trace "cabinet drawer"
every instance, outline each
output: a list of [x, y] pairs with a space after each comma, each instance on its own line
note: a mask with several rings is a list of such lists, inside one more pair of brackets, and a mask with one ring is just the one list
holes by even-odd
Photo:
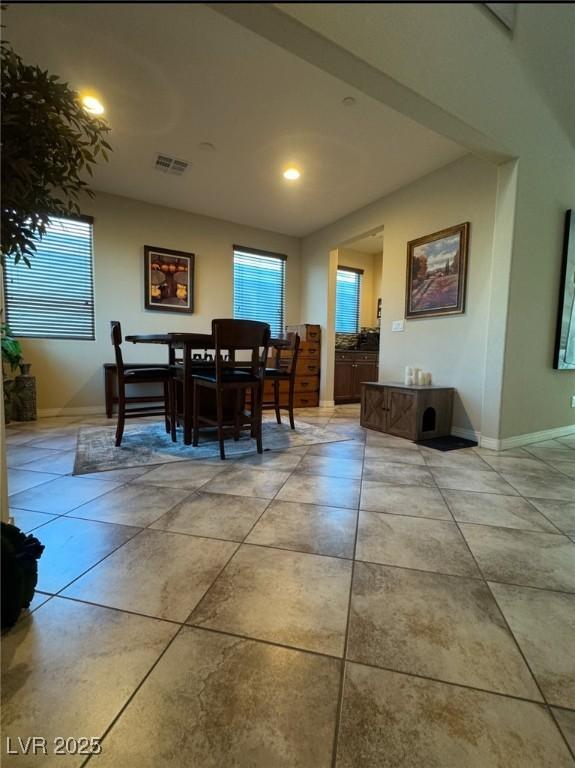
[[[305, 358], [313, 358], [319, 360], [320, 354], [320, 345], [315, 342], [301, 342], [298, 355], [298, 359]], [[292, 359], [292, 353], [288, 350], [282, 350], [280, 353], [280, 359], [288, 361]]]
[[318, 361], [311, 359], [305, 358], [301, 358], [297, 360], [296, 371], [296, 376], [318, 376], [320, 369]]
[[[264, 395], [267, 399], [269, 397], [273, 398], [274, 389], [274, 385], [273, 380], [268, 379], [264, 381]], [[285, 393], [289, 392], [289, 381], [279, 381], [279, 389], [280, 393]]]
[[319, 390], [319, 376], [296, 376], [295, 383], [295, 392], [315, 392]]
[[369, 362], [378, 363], [378, 353], [372, 352], [344, 351], [336, 351], [335, 356], [335, 362]]
[[294, 400], [294, 407], [298, 408], [303, 407], [317, 407], [319, 403], [319, 392], [315, 392], [305, 393], [295, 393]]
[[319, 343], [321, 338], [321, 326], [313, 324], [302, 324], [300, 325], [295, 325], [287, 326], [286, 330], [289, 332], [294, 332], [299, 334], [301, 342], [312, 342]]

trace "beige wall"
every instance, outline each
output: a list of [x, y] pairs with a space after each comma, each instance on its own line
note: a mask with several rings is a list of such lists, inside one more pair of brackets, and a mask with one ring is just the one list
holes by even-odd
[[[554, 371], [552, 366], [561, 261], [561, 241], [565, 210], [575, 205], [575, 144], [563, 114], [556, 110], [557, 100], [572, 103], [572, 84], [564, 69], [555, 65], [556, 41], [572, 28], [575, 12], [572, 4], [519, 3], [516, 28], [512, 36], [478, 3], [363, 4], [359, 14], [355, 4], [331, 5], [294, 3], [279, 7], [322, 36], [313, 38], [307, 28], [277, 24], [277, 39], [306, 59], [431, 128], [504, 165], [499, 168], [497, 229], [494, 254], [494, 291], [490, 305], [486, 400], [492, 415], [485, 434], [497, 441], [550, 429], [575, 427], [575, 412], [569, 403], [575, 391], [575, 371]], [[542, 63], [555, 91], [553, 100], [545, 95], [530, 66]], [[418, 55], [406, 55], [405, 40]], [[516, 168], [504, 161], [518, 157]]]
[[[405, 365], [412, 365], [432, 371], [435, 384], [456, 387], [457, 393], [454, 414], [454, 427], [481, 432], [483, 384], [487, 338], [487, 314], [490, 291], [493, 231], [497, 176], [496, 168], [486, 162], [468, 156], [344, 218], [303, 241], [303, 262], [327, 266], [327, 254], [334, 245], [382, 225], [384, 229], [383, 267], [381, 293], [383, 304], [380, 357], [380, 380], [402, 380]], [[471, 222], [467, 306], [465, 314], [450, 317], [406, 320], [404, 332], [391, 333], [391, 321], [404, 318], [405, 296], [406, 248], [407, 241], [465, 221]], [[331, 400], [330, 360], [326, 360], [322, 399]]]
[[[96, 341], [22, 339], [25, 357], [32, 363], [38, 386], [38, 406], [41, 413], [77, 408], [79, 413], [100, 409], [104, 403], [102, 364], [113, 359], [108, 323], [113, 319], [121, 320], [123, 334], [174, 331], [209, 332], [212, 317], [232, 317], [233, 279], [232, 245], [238, 244], [287, 254], [286, 283], [286, 323], [298, 323], [300, 319], [300, 242], [294, 238], [223, 221], [139, 202], [98, 192], [96, 199], [84, 205], [84, 213], [94, 215], [94, 258], [96, 321]], [[147, 244], [196, 253], [195, 272], [195, 313], [188, 315], [144, 310], [143, 292], [143, 248]], [[134, 362], [164, 361], [167, 353], [162, 347], [125, 345], [125, 358]]]
[[381, 266], [382, 258], [381, 254], [374, 255], [357, 251], [350, 248], [338, 248], [338, 266], [345, 266], [364, 270], [361, 281], [360, 304], [360, 327], [374, 327], [377, 323], [376, 317], [377, 311], [377, 296], [374, 301], [376, 291], [376, 262], [379, 266], [379, 275], [381, 275]]

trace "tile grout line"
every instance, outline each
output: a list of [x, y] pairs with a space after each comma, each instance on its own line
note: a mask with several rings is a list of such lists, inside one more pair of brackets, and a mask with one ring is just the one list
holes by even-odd
[[[180, 625], [172, 637], [140, 681], [116, 714], [112, 719], [107, 727], [105, 727], [99, 740], [100, 747], [103, 748], [102, 745], [107, 735], [108, 735], [127, 709], [132, 701], [173, 643], [182, 632], [185, 625]], [[94, 753], [90, 753], [80, 765], [80, 768], [84, 768], [90, 761], [94, 757]]]
[[[532, 679], [544, 705], [549, 715], [556, 726], [564, 742], [567, 743], [566, 739], [552, 714], [550, 705], [519, 643], [519, 642], [493, 592], [487, 579], [463, 533], [460, 528], [459, 523], [455, 521], [460, 534], [464, 541], [471, 555], [488, 591], [496, 606], [500, 616], [520, 655], [528, 672]], [[447, 502], [442, 491], [438, 486], [440, 492], [443, 497], [446, 504]], [[498, 476], [501, 473], [497, 472]]]
[[359, 526], [363, 476], [365, 464], [365, 453], [366, 443], [364, 443], [362, 467], [357, 504], [356, 524], [352, 557], [345, 632], [341, 665], [340, 681], [336, 711], [336, 715], [333, 740], [331, 767], [336, 768], [339, 738], [344, 702], [344, 695], [346, 667], [346, 661], [348, 650], [351, 610], [353, 594], [353, 587]]
[[[182, 632], [187, 622], [182, 622], [172, 638], [134, 690], [104, 732], [101, 738], [102, 743], [121, 717], [153, 671], [175, 640]], [[238, 545], [231, 554], [215, 577], [213, 582], [208, 586], [192, 611], [188, 617], [190, 616], [203, 599], [233, 558], [241, 545]], [[82, 768], [87, 765], [94, 754], [90, 754], [80, 767]]]
[[[350, 621], [350, 614], [353, 585], [353, 571], [355, 567], [355, 562], [361, 562], [356, 560], [355, 553], [356, 555], [357, 542], [359, 526], [359, 518], [361, 502], [361, 491], [363, 480], [363, 472], [365, 464], [365, 441], [364, 443], [364, 457], [362, 461], [362, 476], [360, 480], [360, 493], [357, 511], [356, 527], [352, 565], [352, 578], [350, 584], [350, 590], [348, 602], [348, 611], [346, 629], [344, 644], [344, 654], [341, 660], [342, 669], [340, 681], [340, 694], [338, 702], [338, 710], [336, 718], [336, 731], [334, 736], [333, 757], [333, 764], [334, 766], [337, 758], [337, 740], [339, 731], [339, 727], [343, 702], [343, 688], [345, 673], [345, 669], [347, 653], [348, 638]], [[258, 524], [262, 517], [268, 509], [271, 504], [275, 499], [285, 484], [293, 475], [297, 468], [296, 467], [288, 473], [288, 478], [276, 492], [275, 496], [268, 500], [268, 503], [251, 527], [249, 531], [241, 542], [230, 542], [238, 545], [233, 552], [228, 560], [219, 572], [200, 600], [196, 605], [196, 608], [205, 597], [207, 593], [213, 586], [224, 570], [243, 544], [245, 543], [245, 539], [249, 536], [254, 527]], [[134, 691], [120, 711], [106, 730], [105, 734], [106, 736], [117, 720], [123, 713], [130, 702], [144, 682], [151, 673], [171, 644], [182, 630], [186, 623], [180, 624], [177, 622], [170, 622], [180, 626], [174, 636], [147, 673], [144, 678]], [[534, 701], [530, 699], [524, 699], [521, 697], [517, 697], [502, 693], [491, 691], [487, 689], [478, 689], [471, 686], [467, 686], [438, 679], [417, 675], [407, 672], [403, 672], [391, 669], [389, 671], [401, 674], [414, 676], [415, 677], [422, 677], [423, 679], [436, 680], [438, 683], [454, 685], [460, 687], [465, 687], [470, 688], [473, 690], [483, 691], [489, 694], [505, 696], [509, 698], [515, 698], [524, 701]], [[508, 630], [512, 636], [534, 681], [537, 688], [540, 692], [545, 706], [551, 714], [552, 719], [557, 724], [557, 722], [551, 710], [552, 705], [548, 703], [539, 686], [538, 682], [522, 652], [516, 639], [504, 616], [503, 617]], [[168, 510], [164, 511], [157, 520], [150, 523], [139, 530], [131, 537], [113, 550], [107, 555], [87, 570], [90, 570], [104, 560], [111, 554], [116, 551], [131, 540], [141, 532], [149, 527], [179, 504], [184, 502], [178, 502]], [[295, 648], [291, 646], [285, 646], [281, 644], [259, 639], [246, 636], [245, 639], [270, 645], [276, 645], [280, 647], [286, 648], [305, 653], [310, 653], [329, 658], [339, 658], [325, 654], [320, 654], [316, 652], [303, 649]], [[459, 525], [459, 521], [452, 519], [458, 527], [458, 530], [465, 542], [477, 567], [480, 574], [480, 578], [487, 586], [489, 590], [489, 583], [485, 577], [482, 570], [479, 566], [476, 559], [467, 542], [463, 534]], [[195, 629], [200, 629], [204, 631], [221, 632], [221, 634], [227, 635], [238, 636], [233, 633], [225, 632], [204, 627], [196, 626]], [[84, 502], [81, 505], [60, 515], [54, 516], [55, 519], [66, 516], [88, 503], [91, 502]], [[436, 483], [434, 475], [431, 473], [435, 484], [448, 509], [450, 510], [442, 490]], [[102, 496], [131, 484], [129, 482], [121, 484], [119, 486], [111, 491], [108, 491], [95, 498], [99, 498]], [[517, 585], [526, 588], [535, 589], [539, 589], [543, 591], [550, 591], [563, 592], [560, 590], [548, 590], [544, 588], [527, 586], [525, 585]], [[61, 591], [53, 594], [62, 598], [62, 599], [77, 600], [77, 598], [69, 598], [60, 594]], [[121, 611], [119, 612], [132, 613], [123, 609], [115, 609], [108, 606], [101, 606], [104, 608]], [[499, 611], [503, 615], [498, 603], [490, 589], [491, 596], [496, 604]], [[504, 481], [505, 479], [500, 472], [490, 467], [491, 471], [496, 472]], [[199, 488], [193, 489], [189, 495], [201, 490], [204, 486], [200, 486]], [[545, 519], [547, 519], [545, 515], [535, 508], [534, 505], [530, 505]], [[518, 492], [518, 496], [530, 503], [529, 499], [528, 499]], [[376, 669], [387, 669], [384, 667], [378, 667], [375, 665], [363, 665], [366, 666], [372, 666]], [[468, 578], [466, 577], [453, 574], [445, 574], [454, 576], [458, 578]], [[490, 527], [509, 529], [504, 526], [487, 526]], [[156, 617], [150, 617], [151, 619], [167, 621], [171, 620], [159, 619]], [[285, 548], [271, 546], [267, 548], [278, 549], [283, 549]], [[560, 534], [567, 536], [564, 532], [559, 529], [557, 529]], [[40, 528], [52, 521], [52, 519], [41, 525]], [[89, 756], [83, 764], [84, 765], [92, 758]], [[471, 523], [469, 524], [482, 525], [487, 525], [480, 523]], [[565, 709], [568, 711], [573, 711], [561, 706], [560, 709]], [[556, 468], [552, 468], [554, 472], [560, 472]], [[260, 546], [264, 547], [267, 545], [261, 545], [255, 544], [252, 546]], [[314, 553], [304, 552], [300, 554], [316, 554]], [[214, 537], [203, 537], [199, 536], [199, 538], [216, 538]], [[49, 593], [48, 601], [53, 595]], [[189, 535], [196, 536], [196, 534], [182, 534], [185, 535]], [[338, 556], [324, 555], [328, 557], [336, 557]], [[558, 728], [562, 736], [564, 736], [560, 728]], [[403, 566], [388, 566], [401, 568]], [[291, 551], [299, 552], [299, 550], [286, 550]], [[504, 582], [497, 582], [490, 580], [495, 583], [506, 583]], [[548, 521], [556, 528], [552, 521]], [[180, 533], [173, 531], [164, 531], [167, 532]], [[510, 529], [513, 530], [526, 530], [524, 529]], [[70, 519], [74, 519], [72, 513]], [[347, 558], [338, 558], [340, 559], [347, 560]], [[227, 539], [223, 539], [223, 541], [230, 541]], [[86, 570], [81, 576], [88, 572]], [[83, 601], [78, 599], [78, 602], [85, 602]], [[363, 662], [352, 662], [361, 664]], [[155, 530], [161, 531], [161, 529], [152, 529]], [[551, 535], [557, 535], [551, 532], [550, 531]], [[419, 516], [409, 516], [417, 518]], [[321, 506], [330, 506], [328, 505], [318, 505]], [[410, 570], [419, 570], [417, 569], [407, 569]], [[38, 510], [29, 510], [33, 512]], [[533, 531], [537, 533], [542, 531]], [[195, 626], [194, 624], [186, 626]], [[252, 467], [254, 468], [261, 469], [258, 467]], [[540, 461], [539, 457], [535, 457]], [[206, 480], [206, 484], [210, 482]], [[103, 523], [107, 525], [111, 523]], [[69, 583], [73, 583], [76, 579]], [[572, 594], [568, 592], [564, 594]], [[542, 702], [534, 702], [540, 704]], [[135, 614], [138, 615], [145, 615], [143, 614]], [[67, 588], [68, 585], [62, 589]], [[566, 741], [565, 737], [562, 738]], [[90, 604], [89, 601], [85, 601]], [[40, 609], [43, 606], [39, 606]]]
[[[523, 697], [487, 688], [481, 688], [467, 684], [424, 675], [417, 673], [384, 666], [380, 666], [363, 661], [348, 659], [307, 648], [289, 645], [275, 641], [241, 634], [236, 632], [198, 625], [192, 623], [173, 620], [104, 605], [62, 595], [46, 595], [48, 601], [55, 597], [71, 602], [75, 602], [100, 608], [173, 625], [180, 628], [188, 628], [235, 638], [247, 641], [279, 648], [335, 661], [356, 664], [370, 668], [430, 681], [445, 685], [456, 687], [534, 704], [545, 707], [549, 706], [575, 713], [575, 709], [551, 704], [547, 705], [545, 701]], [[35, 610], [42, 610], [44, 603]]]

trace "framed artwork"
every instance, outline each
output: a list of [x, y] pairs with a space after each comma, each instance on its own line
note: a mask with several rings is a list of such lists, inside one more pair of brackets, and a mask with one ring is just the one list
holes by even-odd
[[405, 315], [408, 319], [464, 313], [465, 303], [469, 222], [466, 222], [408, 242], [407, 249], [406, 307]]
[[382, 302], [382, 298], [378, 298], [377, 303], [377, 319], [381, 319]]
[[566, 211], [563, 247], [563, 253], [555, 349], [554, 368], [561, 370], [575, 370], [575, 217], [572, 210]]
[[195, 254], [145, 245], [144, 250], [145, 290], [145, 308], [151, 310], [193, 313], [194, 309], [194, 268]]

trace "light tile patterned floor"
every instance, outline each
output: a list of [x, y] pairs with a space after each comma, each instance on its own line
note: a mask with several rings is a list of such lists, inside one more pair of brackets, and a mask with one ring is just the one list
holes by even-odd
[[[437, 768], [574, 768], [575, 737], [575, 437], [566, 437], [504, 452], [468, 449], [443, 453], [359, 428], [356, 405], [301, 411], [297, 418], [338, 431], [346, 441], [222, 463], [189, 462], [72, 477], [73, 447], [79, 424], [102, 423], [103, 419], [51, 419], [7, 428], [12, 510], [16, 523], [47, 544], [40, 566], [39, 588], [30, 611], [3, 639], [3, 751], [8, 737], [102, 737], [102, 755], [68, 757], [67, 766], [236, 768]], [[52, 755], [8, 757], [7, 765], [58, 765], [63, 758]]]

